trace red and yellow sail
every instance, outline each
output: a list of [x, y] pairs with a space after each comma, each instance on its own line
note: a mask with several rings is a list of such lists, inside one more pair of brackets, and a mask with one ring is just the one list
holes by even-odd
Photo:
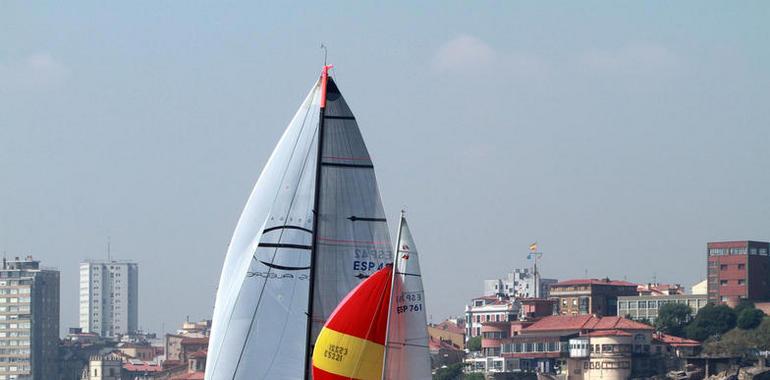
[[362, 380], [381, 379], [382, 375], [392, 276], [392, 266], [388, 265], [358, 285], [338, 306], [329, 318], [318, 336], [312, 357], [313, 367], [313, 380], [358, 379]]

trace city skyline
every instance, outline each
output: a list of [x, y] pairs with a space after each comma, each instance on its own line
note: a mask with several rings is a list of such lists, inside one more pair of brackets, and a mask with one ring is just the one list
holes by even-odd
[[765, 106], [769, 87], [768, 4], [752, 3], [740, 8], [691, 2], [630, 4], [613, 9], [566, 3], [548, 5], [476, 5], [471, 11], [459, 2], [436, 6], [401, 3], [309, 9], [245, 4], [210, 9], [201, 5], [85, 5], [70, 9], [41, 4], [0, 6], [0, 136], [0, 249], [10, 257], [31, 255], [61, 271], [61, 329], [78, 325], [78, 262], [106, 256], [106, 240], [112, 238], [112, 256], [135, 260], [143, 268], [140, 281], [140, 328], [161, 333], [189, 315], [194, 319], [209, 318], [226, 248], [243, 205], [270, 152], [322, 64], [318, 45], [324, 41], [340, 87], [354, 108], [374, 162], [391, 231], [399, 209], [406, 206], [423, 265], [428, 311], [434, 321], [463, 313], [459, 306], [482, 293], [481, 282], [527, 264], [528, 244], [537, 240], [544, 253], [539, 268], [544, 277], [563, 279], [589, 277], [681, 283], [688, 287], [705, 278], [706, 241], [770, 239], [768, 188], [770, 116]]

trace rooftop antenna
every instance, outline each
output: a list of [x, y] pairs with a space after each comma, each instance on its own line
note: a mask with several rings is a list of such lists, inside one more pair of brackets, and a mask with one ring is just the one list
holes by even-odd
[[107, 256], [108, 262], [111, 262], [111, 238], [112, 237], [108, 236], [107, 241]]
[[326, 66], [327, 64], [327, 55], [328, 53], [327, 48], [324, 43], [320, 43], [320, 48], [323, 52], [323, 65]]

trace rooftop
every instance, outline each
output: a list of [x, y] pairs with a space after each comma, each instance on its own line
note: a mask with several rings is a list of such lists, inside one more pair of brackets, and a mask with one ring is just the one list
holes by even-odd
[[463, 334], [465, 333], [465, 329], [463, 327], [459, 326], [454, 322], [450, 320], [446, 320], [434, 326], [433, 327], [438, 329], [447, 331], [458, 334]]
[[599, 285], [622, 286], [626, 286], [635, 288], [639, 285], [627, 281], [615, 280], [606, 279], [575, 279], [562, 281], [555, 284], [551, 285], [552, 287], [557, 286], [589, 285]]
[[674, 347], [696, 347], [701, 345], [701, 342], [695, 340], [683, 338], [675, 336], [662, 333], [656, 333], [653, 338], [665, 344], [670, 345]]
[[548, 316], [541, 319], [523, 330], [525, 332], [539, 332], [552, 331], [575, 330], [654, 330], [654, 328], [648, 325], [621, 317], [614, 316], [610, 317], [599, 317], [591, 315], [582, 315], [578, 316]]
[[633, 335], [629, 333], [621, 330], [614, 329], [612, 330], [601, 330], [593, 331], [589, 333], [584, 335], [585, 336], [593, 337], [616, 336], [631, 336]]

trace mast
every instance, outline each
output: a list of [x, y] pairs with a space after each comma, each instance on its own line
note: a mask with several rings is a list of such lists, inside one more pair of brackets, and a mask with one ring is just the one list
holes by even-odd
[[400, 251], [400, 245], [401, 235], [405, 211], [401, 210], [395, 245], [393, 260], [393, 266], [391, 282], [389, 305], [388, 306], [388, 318], [386, 326], [385, 343], [385, 348], [383, 362], [382, 379], [384, 380], [387, 372], [387, 362], [389, 347], [388, 349], [389, 343], [390, 317], [393, 304], [393, 300], [398, 263], [398, 259]]
[[312, 339], [312, 324], [315, 272], [316, 262], [316, 255], [318, 244], [318, 236], [319, 213], [321, 185], [321, 166], [324, 136], [324, 119], [326, 103], [328, 76], [328, 72], [332, 65], [327, 65], [325, 60], [321, 75], [320, 103], [319, 126], [318, 124], [317, 152], [315, 174], [315, 185], [313, 211], [313, 234], [310, 258], [309, 286], [308, 299], [307, 324], [305, 358], [304, 366], [305, 370], [304, 378], [307, 380], [311, 379], [313, 346]]

